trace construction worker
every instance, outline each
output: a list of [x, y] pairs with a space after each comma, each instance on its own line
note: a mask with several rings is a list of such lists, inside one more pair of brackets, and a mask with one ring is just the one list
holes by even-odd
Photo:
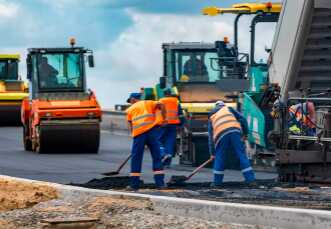
[[289, 129], [292, 134], [301, 135], [315, 136], [316, 134], [316, 112], [315, 108], [314, 103], [310, 102], [303, 102], [305, 103], [300, 103], [290, 106], [289, 111], [289, 117], [290, 115], [289, 124]]
[[6, 71], [6, 66], [5, 61], [4, 63], [0, 63], [0, 79], [6, 79], [7, 78]]
[[156, 114], [157, 110], [161, 110], [162, 115], [165, 120], [165, 110], [164, 106], [160, 103], [155, 101], [149, 100], [140, 100], [141, 94], [139, 93], [131, 93], [127, 101], [131, 106], [127, 110], [127, 117], [133, 138], [133, 143], [131, 152], [132, 156], [131, 161], [130, 186], [130, 190], [138, 190], [139, 188], [142, 165], [143, 156], [145, 145], [147, 145], [151, 153], [153, 161], [153, 165], [154, 177], [155, 183], [158, 188], [162, 188], [165, 186], [164, 179], [164, 173], [162, 164], [161, 160], [160, 145], [158, 139], [159, 133], [156, 127]]
[[165, 106], [166, 112], [166, 125], [162, 126], [160, 130], [160, 138], [159, 138], [161, 146], [161, 152], [163, 165], [169, 167], [171, 163], [172, 158], [175, 154], [176, 137], [177, 131], [177, 127], [184, 122], [183, 112], [180, 104], [178, 99], [176, 95], [173, 95], [171, 89], [167, 89], [163, 91], [165, 97], [160, 99], [159, 102]]
[[189, 80], [186, 81], [208, 81], [208, 73], [207, 68], [201, 56], [199, 59], [197, 56], [192, 54], [189, 59], [185, 62], [183, 71], [183, 75], [187, 76]]
[[209, 149], [213, 159], [215, 159], [214, 164], [214, 181], [213, 186], [217, 187], [222, 185], [224, 174], [224, 158], [225, 154], [228, 150], [232, 150], [236, 155], [240, 161], [241, 170], [245, 179], [245, 181], [250, 183], [255, 180], [255, 176], [249, 161], [246, 155], [246, 152], [244, 142], [248, 132], [248, 125], [246, 119], [239, 113], [232, 108], [231, 107], [227, 107], [223, 101], [218, 101], [215, 105], [215, 109], [211, 111], [209, 120], [208, 124], [209, 140]]
[[59, 73], [53, 66], [48, 63], [48, 58], [44, 56], [41, 58], [41, 62], [39, 66], [40, 82], [41, 80], [40, 85], [43, 88], [50, 88], [55, 87], [58, 85], [57, 76]]

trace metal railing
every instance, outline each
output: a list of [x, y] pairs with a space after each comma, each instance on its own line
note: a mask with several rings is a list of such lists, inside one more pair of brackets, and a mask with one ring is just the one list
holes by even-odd
[[221, 75], [225, 78], [245, 78], [246, 75], [247, 77], [249, 59], [249, 55], [245, 53], [239, 53], [239, 55], [235, 57], [226, 57], [210, 58], [210, 65], [212, 70], [220, 72]]

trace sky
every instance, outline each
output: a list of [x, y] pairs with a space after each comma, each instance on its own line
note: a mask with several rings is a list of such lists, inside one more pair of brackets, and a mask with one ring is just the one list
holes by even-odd
[[[123, 104], [130, 92], [138, 91], [142, 87], [152, 86], [157, 82], [162, 73], [162, 63], [161, 46], [162, 42], [196, 41], [213, 42], [227, 36], [232, 40], [234, 15], [226, 15], [214, 17], [201, 16], [201, 8], [208, 6], [229, 7], [232, 3], [247, 2], [257, 2], [252, 0], [239, 1], [227, 0], [0, 0], [0, 53], [21, 53], [22, 59], [20, 66], [20, 73], [25, 80], [26, 76], [25, 56], [27, 48], [38, 47], [63, 47], [68, 46], [69, 37], [75, 37], [79, 46], [83, 46], [94, 51], [95, 63], [95, 68], [87, 70], [88, 87], [94, 91], [103, 108], [111, 108], [115, 104]], [[258, 40], [257, 54], [263, 56], [266, 40], [271, 45], [274, 27], [269, 25], [264, 25], [259, 28], [263, 34]], [[245, 17], [241, 20], [239, 41], [241, 51], [247, 51], [249, 47], [249, 17]]]

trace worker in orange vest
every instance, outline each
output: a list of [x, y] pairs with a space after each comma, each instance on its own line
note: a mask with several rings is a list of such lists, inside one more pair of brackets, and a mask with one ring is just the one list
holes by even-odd
[[316, 112], [315, 108], [314, 103], [310, 102], [303, 102], [305, 103], [300, 103], [293, 105], [289, 107], [289, 130], [294, 134], [302, 135], [315, 136], [316, 134]]
[[165, 187], [164, 178], [164, 174], [163, 167], [161, 159], [161, 154], [159, 140], [158, 142], [159, 133], [156, 127], [156, 114], [157, 110], [161, 110], [162, 115], [165, 119], [166, 112], [164, 106], [160, 103], [155, 101], [149, 100], [140, 100], [141, 94], [139, 93], [131, 93], [127, 101], [131, 106], [127, 110], [127, 119], [133, 138], [133, 143], [131, 152], [132, 156], [131, 161], [130, 186], [130, 189], [135, 191], [139, 189], [142, 164], [143, 156], [145, 145], [147, 145], [151, 153], [153, 161], [153, 168], [155, 184], [159, 188]]
[[253, 170], [247, 157], [245, 148], [244, 141], [248, 133], [248, 125], [246, 119], [239, 113], [232, 108], [231, 107], [227, 107], [223, 101], [218, 101], [215, 105], [215, 109], [211, 111], [208, 125], [209, 139], [209, 150], [213, 158], [215, 159], [214, 164], [214, 181], [213, 186], [217, 187], [222, 185], [224, 174], [224, 167], [225, 169], [224, 160], [224, 156], [227, 151], [230, 150], [234, 152], [238, 158], [240, 162], [241, 170], [246, 182], [250, 183], [255, 180], [255, 175]]
[[182, 109], [178, 99], [176, 95], [173, 95], [171, 89], [165, 89], [164, 92], [165, 97], [159, 100], [160, 103], [164, 104], [166, 111], [166, 121], [167, 125], [161, 127], [160, 134], [160, 139], [162, 159], [163, 165], [169, 167], [171, 163], [172, 157], [174, 157], [175, 153], [177, 127], [185, 122]]

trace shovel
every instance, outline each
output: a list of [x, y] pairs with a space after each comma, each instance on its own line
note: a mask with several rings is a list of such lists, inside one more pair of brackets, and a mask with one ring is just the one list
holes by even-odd
[[168, 184], [173, 185], [182, 185], [187, 181], [190, 179], [203, 168], [208, 164], [214, 160], [214, 158], [210, 158], [202, 164], [193, 171], [190, 175], [186, 176], [172, 176], [169, 181]]
[[116, 171], [112, 171], [104, 173], [102, 173], [102, 175], [109, 176], [111, 176], [118, 175], [122, 169], [130, 159], [132, 157], [131, 152], [129, 156], [128, 154], [128, 156], [118, 168]]

